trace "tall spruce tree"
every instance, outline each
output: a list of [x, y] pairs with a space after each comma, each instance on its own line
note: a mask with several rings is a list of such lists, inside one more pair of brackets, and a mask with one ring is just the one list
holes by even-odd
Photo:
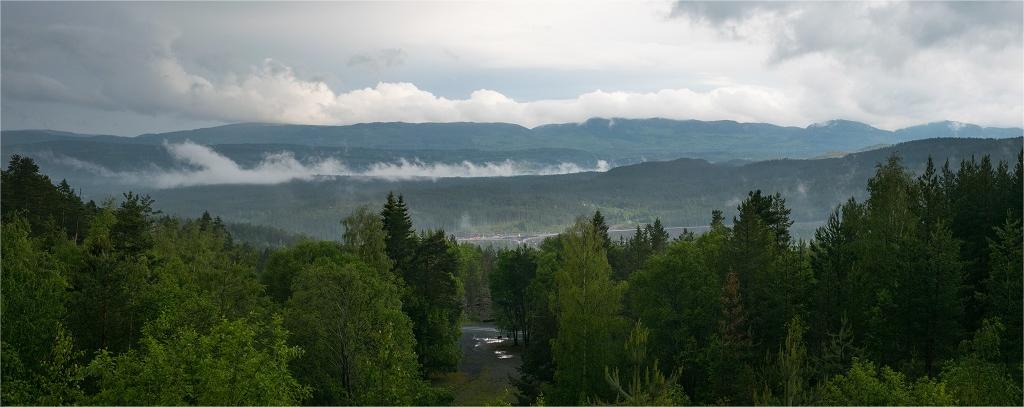
[[591, 223], [594, 229], [601, 239], [602, 244], [606, 251], [610, 248], [612, 243], [609, 234], [609, 227], [605, 219], [600, 210], [596, 210], [591, 219]]
[[382, 225], [385, 233], [386, 251], [388, 256], [391, 260], [396, 271], [403, 276], [408, 272], [408, 265], [415, 251], [416, 241], [416, 236], [413, 230], [412, 221], [403, 198], [400, 194], [397, 199], [393, 193], [389, 193], [381, 214]]

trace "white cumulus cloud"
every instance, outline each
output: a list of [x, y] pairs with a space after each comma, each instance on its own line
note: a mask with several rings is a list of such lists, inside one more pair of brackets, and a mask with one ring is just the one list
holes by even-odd
[[339, 124], [379, 121], [434, 122], [466, 121], [515, 123], [527, 126], [608, 117], [755, 121], [798, 126], [836, 118], [859, 120], [888, 130], [945, 119], [995, 126], [1021, 126], [1024, 111], [1022, 2], [551, 2], [498, 2], [357, 2], [249, 5], [202, 3], [93, 4], [3, 3], [2, 82], [4, 128], [44, 128], [125, 134], [240, 122]]

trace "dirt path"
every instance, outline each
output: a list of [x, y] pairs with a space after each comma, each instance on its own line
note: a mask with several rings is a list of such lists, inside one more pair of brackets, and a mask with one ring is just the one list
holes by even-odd
[[453, 387], [456, 395], [454, 405], [494, 405], [502, 401], [514, 403], [513, 388], [509, 381], [509, 376], [515, 376], [521, 361], [518, 348], [513, 347], [509, 338], [497, 338], [500, 334], [494, 324], [486, 323], [465, 324], [461, 329], [460, 344], [462, 355], [458, 371], [440, 378], [436, 383]]

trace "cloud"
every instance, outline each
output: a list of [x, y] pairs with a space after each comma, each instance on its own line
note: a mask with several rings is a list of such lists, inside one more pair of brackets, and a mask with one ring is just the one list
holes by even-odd
[[367, 170], [353, 173], [354, 175], [395, 180], [425, 178], [504, 177], [526, 175], [547, 175], [566, 174], [591, 171], [603, 172], [611, 168], [605, 160], [599, 160], [594, 167], [584, 167], [574, 163], [561, 163], [557, 165], [540, 166], [509, 160], [498, 162], [488, 162], [477, 164], [467, 161], [456, 164], [438, 163], [424, 163], [417, 160], [410, 161], [402, 159], [395, 163], [374, 163]]
[[156, 168], [148, 170], [116, 172], [96, 164], [70, 157], [45, 154], [39, 157], [107, 178], [111, 178], [123, 183], [150, 186], [161, 189], [203, 185], [236, 184], [269, 185], [298, 180], [307, 181], [322, 178], [346, 176], [391, 180], [490, 177], [567, 174], [590, 171], [606, 172], [611, 166], [605, 161], [600, 159], [593, 167], [582, 166], [576, 163], [561, 163], [557, 165], [542, 165], [526, 162], [508, 160], [497, 162], [426, 163], [416, 159], [401, 159], [394, 163], [381, 162], [372, 164], [361, 170], [353, 170], [333, 157], [302, 163], [291, 152], [285, 151], [268, 154], [256, 165], [246, 168], [206, 146], [190, 142], [164, 144], [165, 148], [173, 160], [182, 166], [174, 169]]
[[965, 50], [983, 48], [996, 51], [1013, 45], [1019, 48], [1024, 30], [1024, 3], [1018, 1], [1000, 2], [935, 2], [929, 1], [885, 2], [697, 2], [681, 1], [674, 5], [671, 15], [711, 25], [730, 36], [764, 43], [772, 48], [773, 61], [783, 61], [814, 53], [828, 54], [852, 63], [861, 62], [879, 63], [894, 66], [905, 62], [917, 53], [935, 49]]
[[379, 70], [385, 68], [390, 68], [399, 66], [403, 64], [406, 56], [404, 50], [397, 48], [389, 48], [380, 50], [376, 53], [364, 53], [356, 54], [348, 59], [347, 66], [361, 66], [373, 70]]
[[767, 121], [784, 124], [802, 124], [808, 120], [800, 115], [796, 99], [775, 89], [746, 85], [721, 86], [707, 91], [695, 91], [687, 88], [667, 89], [651, 92], [592, 91], [571, 99], [554, 99], [520, 102], [494, 90], [482, 89], [472, 92], [465, 100], [440, 97], [407, 82], [383, 82], [371, 87], [336, 93], [321, 81], [299, 79], [292, 68], [271, 59], [241, 75], [230, 75], [220, 82], [189, 73], [174, 58], [151, 62], [149, 79], [138, 83], [139, 88], [153, 88], [151, 99], [140, 89], [118, 94], [109, 93], [100, 98], [60, 97], [67, 94], [51, 91], [61, 86], [54, 77], [19, 83], [19, 77], [6, 78], [17, 84], [20, 94], [32, 94], [55, 101], [83, 106], [102, 106], [111, 104], [106, 100], [120, 100], [113, 105], [143, 113], [166, 110], [201, 120], [221, 120], [227, 122], [267, 122], [333, 125], [385, 121], [422, 122], [509, 122], [531, 127], [543, 124], [583, 121], [592, 117], [703, 119], [707, 120], [732, 119], [743, 121]]
[[134, 178], [147, 181], [158, 188], [169, 188], [196, 185], [235, 184], [276, 184], [296, 180], [309, 180], [321, 175], [340, 174], [348, 172], [347, 168], [335, 159], [328, 158], [308, 165], [301, 163], [289, 152], [283, 152], [266, 155], [262, 161], [252, 168], [243, 168], [232, 160], [214, 151], [209, 147], [189, 142], [177, 144], [165, 144], [165, 148], [174, 160], [187, 165], [191, 169], [177, 170], [167, 170], [137, 174], [130, 173], [129, 179]]
[[579, 122], [591, 117], [664, 118], [753, 121], [800, 126], [836, 118], [858, 120], [889, 129], [946, 119], [998, 126], [1021, 126], [1024, 109], [1022, 3], [888, 2], [682, 2], [600, 3], [589, 8], [570, 3], [389, 3], [385, 2], [242, 6], [210, 3], [77, 5], [3, 3], [2, 86], [4, 128], [48, 127], [74, 131], [126, 134], [239, 122], [342, 124], [376, 121], [502, 121], [530, 126], [559, 122]]

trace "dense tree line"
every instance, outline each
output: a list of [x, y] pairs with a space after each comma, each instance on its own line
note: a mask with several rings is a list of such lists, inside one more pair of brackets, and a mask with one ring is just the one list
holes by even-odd
[[2, 175], [2, 391], [2, 404], [450, 404], [451, 390], [431, 386], [430, 379], [457, 369], [459, 326], [464, 317], [483, 319], [490, 314], [522, 349], [520, 375], [513, 379], [521, 404], [955, 404], [1021, 404], [1022, 357], [1022, 156], [1013, 166], [984, 157], [963, 161], [958, 169], [929, 163], [914, 177], [894, 156], [878, 166], [867, 184], [866, 198], [840, 204], [810, 242], [793, 241], [790, 209], [782, 195], [751, 191], [738, 205], [731, 223], [716, 209], [705, 234], [684, 233], [672, 240], [658, 218], [626, 239], [612, 240], [601, 211], [533, 247], [496, 250], [458, 244], [442, 231], [416, 231], [403, 196], [389, 194], [381, 210], [361, 206], [342, 220], [341, 242], [302, 240], [279, 247], [251, 246], [231, 236], [230, 226], [209, 214], [187, 221], [162, 215], [148, 196], [126, 193], [118, 201], [84, 202], [66, 182], [54, 184], [29, 158], [15, 156]]
[[127, 193], [118, 201], [84, 203], [65, 181], [54, 185], [29, 158], [15, 156], [2, 175], [2, 348], [2, 404], [246, 404], [251, 405], [312, 404], [444, 404], [452, 401], [450, 389], [431, 387], [429, 375], [454, 369], [459, 357], [456, 340], [462, 307], [458, 249], [441, 231], [414, 235], [409, 223], [398, 236], [391, 198], [383, 217], [364, 207], [344, 219], [344, 243], [305, 240], [282, 248], [259, 248], [235, 242], [222, 220], [207, 214], [191, 221], [161, 216], [148, 196]]
[[526, 338], [520, 376], [516, 381], [520, 402], [558, 404], [616, 403], [629, 404], [919, 404], [1016, 405], [1021, 403], [1022, 358], [1022, 166], [1020, 154], [1015, 165], [993, 164], [988, 156], [963, 161], [958, 169], [937, 166], [929, 159], [923, 172], [915, 178], [894, 155], [878, 167], [868, 183], [865, 201], [852, 200], [838, 206], [810, 243], [792, 240], [790, 212], [782, 195], [752, 191], [738, 206], [731, 226], [727, 226], [721, 211], [713, 211], [709, 231], [699, 236], [687, 232], [670, 242], [659, 221], [638, 229], [632, 238], [610, 241], [608, 228], [600, 211], [535, 248], [523, 247], [501, 253], [490, 284], [501, 326]]

